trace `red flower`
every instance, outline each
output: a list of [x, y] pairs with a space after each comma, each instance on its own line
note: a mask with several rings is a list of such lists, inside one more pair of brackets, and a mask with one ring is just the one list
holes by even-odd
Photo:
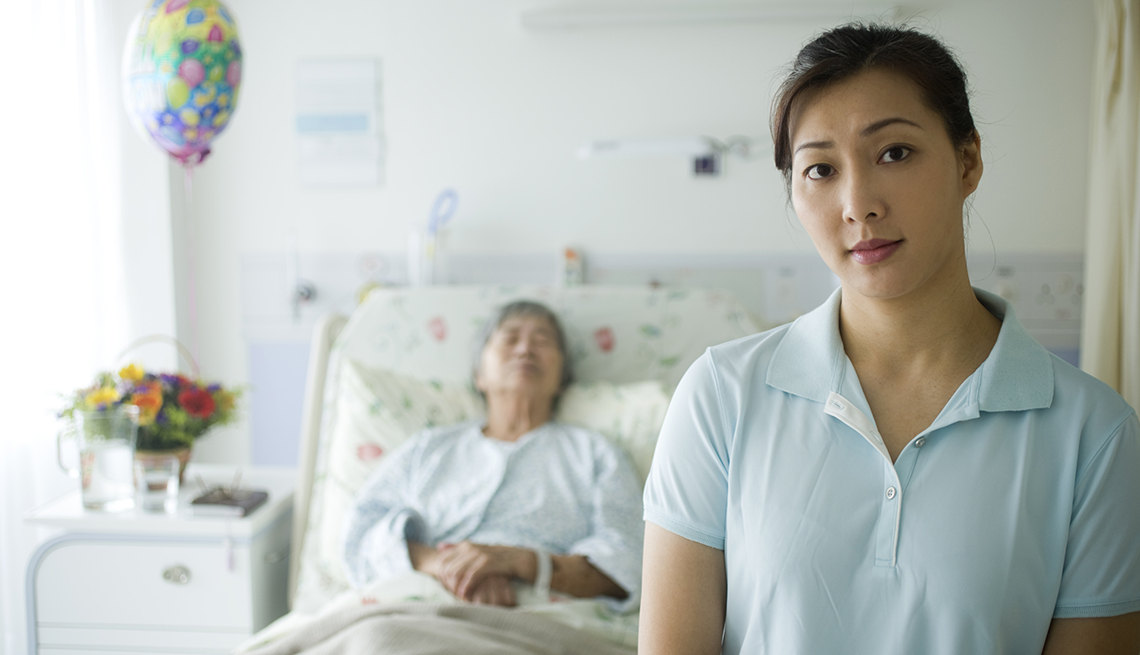
[[615, 344], [615, 338], [612, 329], [609, 327], [604, 327], [597, 329], [594, 333], [594, 337], [599, 349], [606, 353], [611, 352]]
[[215, 410], [215, 402], [211, 394], [205, 390], [200, 388], [190, 388], [179, 393], [177, 399], [180, 406], [190, 415], [197, 418], [205, 419], [212, 415]]
[[447, 333], [446, 323], [442, 317], [435, 317], [428, 324], [430, 330], [435, 339], [442, 342], [446, 337]]
[[357, 456], [359, 461], [369, 461], [380, 457], [384, 454], [384, 450], [379, 446], [375, 444], [363, 444], [357, 447]]

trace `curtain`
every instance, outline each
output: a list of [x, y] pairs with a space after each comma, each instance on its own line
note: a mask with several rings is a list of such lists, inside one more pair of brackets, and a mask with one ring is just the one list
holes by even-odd
[[1140, 0], [1096, 0], [1097, 33], [1093, 88], [1085, 283], [1081, 352], [1082, 368], [1115, 388], [1134, 408], [1140, 408]]
[[118, 59], [121, 44], [109, 43], [107, 0], [23, 0], [5, 4], [5, 36], [0, 41], [0, 61], [5, 62], [3, 101], [0, 105], [0, 125], [4, 126], [4, 145], [0, 155], [0, 267], [4, 304], [0, 350], [0, 526], [0, 654], [26, 654], [25, 566], [35, 546], [48, 532], [27, 526], [22, 517], [31, 508], [79, 486], [56, 466], [54, 438], [60, 426], [55, 416], [60, 394], [89, 384], [96, 370], [108, 367], [125, 342], [127, 318], [120, 197]]

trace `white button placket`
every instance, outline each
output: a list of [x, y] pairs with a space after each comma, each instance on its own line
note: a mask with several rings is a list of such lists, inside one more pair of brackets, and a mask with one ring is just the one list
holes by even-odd
[[825, 413], [838, 419], [853, 429], [866, 439], [880, 454], [884, 459], [884, 473], [885, 487], [880, 498], [881, 506], [879, 522], [876, 528], [875, 566], [892, 567], [896, 565], [898, 537], [901, 514], [901, 494], [902, 486], [896, 469], [883, 440], [873, 422], [849, 401], [833, 391], [825, 404]]

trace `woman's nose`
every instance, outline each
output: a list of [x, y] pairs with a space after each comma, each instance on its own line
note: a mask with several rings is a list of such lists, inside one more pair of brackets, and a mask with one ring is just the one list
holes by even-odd
[[873, 175], [860, 171], [853, 171], [845, 177], [842, 187], [842, 208], [844, 221], [864, 223], [882, 218], [885, 213], [885, 205], [882, 197], [875, 183]]

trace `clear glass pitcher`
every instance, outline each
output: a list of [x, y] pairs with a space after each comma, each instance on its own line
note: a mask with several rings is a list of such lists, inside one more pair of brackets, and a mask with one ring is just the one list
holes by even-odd
[[[135, 491], [133, 462], [139, 415], [138, 407], [130, 404], [102, 410], [76, 411], [71, 429], [63, 431], [57, 438], [57, 457], [59, 464], [70, 476], [79, 478], [83, 504], [86, 508], [107, 512], [125, 511], [133, 508]], [[69, 437], [75, 440], [79, 463], [77, 468], [68, 467], [64, 462], [62, 442]]]

